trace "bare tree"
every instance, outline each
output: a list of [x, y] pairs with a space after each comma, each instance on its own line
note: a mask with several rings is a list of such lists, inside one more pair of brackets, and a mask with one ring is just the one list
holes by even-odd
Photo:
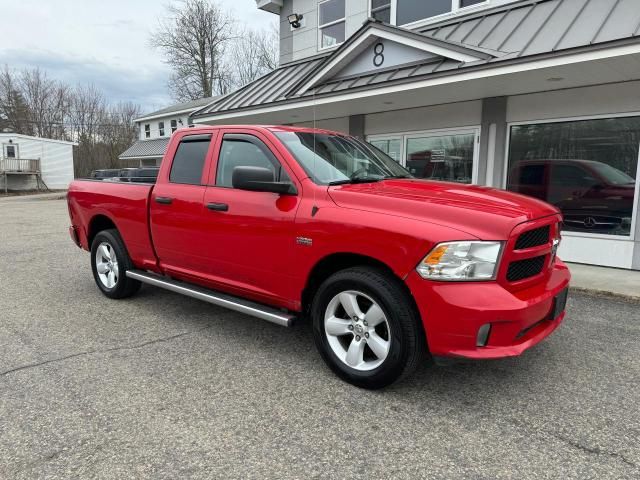
[[82, 142], [93, 143], [97, 141], [98, 128], [104, 118], [106, 109], [106, 102], [103, 93], [97, 89], [94, 85], [78, 85], [71, 91], [70, 112], [68, 124], [71, 136], [76, 142]]
[[268, 71], [276, 70], [279, 64], [279, 50], [280, 36], [279, 25], [274, 22], [268, 29], [259, 34], [256, 43], [256, 47], [260, 53], [260, 61], [264, 69]]
[[6, 64], [0, 72], [0, 132], [6, 129], [12, 132], [28, 135], [32, 135], [33, 131], [32, 126], [29, 120], [29, 108], [22, 94], [15, 72], [11, 70]]
[[68, 86], [49, 78], [41, 69], [22, 70], [20, 77], [20, 89], [29, 111], [29, 119], [34, 135], [48, 138], [61, 139], [65, 137], [64, 123], [68, 110]]
[[72, 140], [79, 144], [74, 150], [74, 164], [76, 176], [85, 176], [95, 169], [120, 167], [118, 156], [136, 140], [137, 134], [133, 120], [140, 116], [140, 107], [132, 103], [109, 104], [100, 90], [93, 85], [79, 85], [73, 88], [62, 82], [51, 79], [42, 70], [30, 69], [15, 71], [6, 66], [0, 70], [0, 131], [7, 129], [16, 133], [57, 139]]
[[223, 67], [222, 58], [225, 46], [234, 37], [232, 17], [215, 3], [208, 0], [181, 0], [178, 5], [167, 6], [168, 15], [166, 19], [160, 21], [158, 27], [151, 37], [151, 45], [161, 50], [166, 56], [165, 62], [173, 69], [169, 84], [172, 95], [179, 101], [184, 101], [208, 97], [225, 89], [228, 82]]
[[99, 137], [101, 142], [104, 146], [105, 160], [102, 164], [111, 168], [119, 166], [118, 156], [132, 144], [137, 138], [138, 133], [133, 120], [141, 115], [141, 111], [139, 105], [128, 102], [121, 102], [110, 107], [104, 112], [102, 121], [99, 131]]
[[231, 74], [231, 87], [238, 88], [251, 82], [277, 68], [278, 64], [278, 50], [279, 34], [275, 23], [267, 30], [246, 30], [231, 44], [227, 58], [228, 70]]

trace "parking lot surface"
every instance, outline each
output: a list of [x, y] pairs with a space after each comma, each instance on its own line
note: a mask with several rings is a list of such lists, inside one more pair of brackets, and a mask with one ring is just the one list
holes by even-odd
[[304, 322], [287, 329], [145, 285], [134, 298], [115, 302], [102, 296], [93, 282], [87, 253], [75, 248], [68, 236], [66, 203], [59, 200], [26, 200], [0, 206], [0, 478], [336, 478], [619, 479], [640, 477], [640, 304], [576, 293], [570, 297], [567, 320], [553, 336], [520, 358], [439, 368], [421, 368], [414, 376], [383, 391], [368, 392], [339, 381], [323, 364], [314, 347], [310, 327]]

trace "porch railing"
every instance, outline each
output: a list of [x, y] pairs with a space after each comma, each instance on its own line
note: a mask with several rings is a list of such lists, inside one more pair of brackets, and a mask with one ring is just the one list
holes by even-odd
[[40, 172], [40, 159], [6, 158], [0, 158], [0, 172], [13, 173], [28, 173], [34, 174]]

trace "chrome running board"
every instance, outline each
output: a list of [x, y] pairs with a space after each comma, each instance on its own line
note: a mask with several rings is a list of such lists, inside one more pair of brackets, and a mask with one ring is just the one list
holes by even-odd
[[127, 277], [177, 293], [197, 299], [219, 306], [271, 322], [281, 326], [290, 327], [295, 319], [294, 315], [277, 309], [247, 300], [168, 278], [156, 274], [138, 270], [131, 270], [126, 272]]

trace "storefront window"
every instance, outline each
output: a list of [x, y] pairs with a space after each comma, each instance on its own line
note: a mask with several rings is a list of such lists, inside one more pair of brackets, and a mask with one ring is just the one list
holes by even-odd
[[387, 139], [373, 140], [369, 142], [389, 156], [394, 160], [399, 163], [401, 162], [401, 148], [402, 140], [399, 138], [395, 139]]
[[472, 183], [474, 148], [476, 135], [472, 133], [466, 133], [413, 138], [407, 138], [407, 144], [406, 167], [415, 177], [464, 183]]
[[640, 117], [628, 117], [513, 126], [511, 130], [509, 153], [508, 189], [544, 200], [560, 208], [564, 216], [564, 230], [591, 233], [630, 236], [634, 210], [636, 180], [640, 142]]

